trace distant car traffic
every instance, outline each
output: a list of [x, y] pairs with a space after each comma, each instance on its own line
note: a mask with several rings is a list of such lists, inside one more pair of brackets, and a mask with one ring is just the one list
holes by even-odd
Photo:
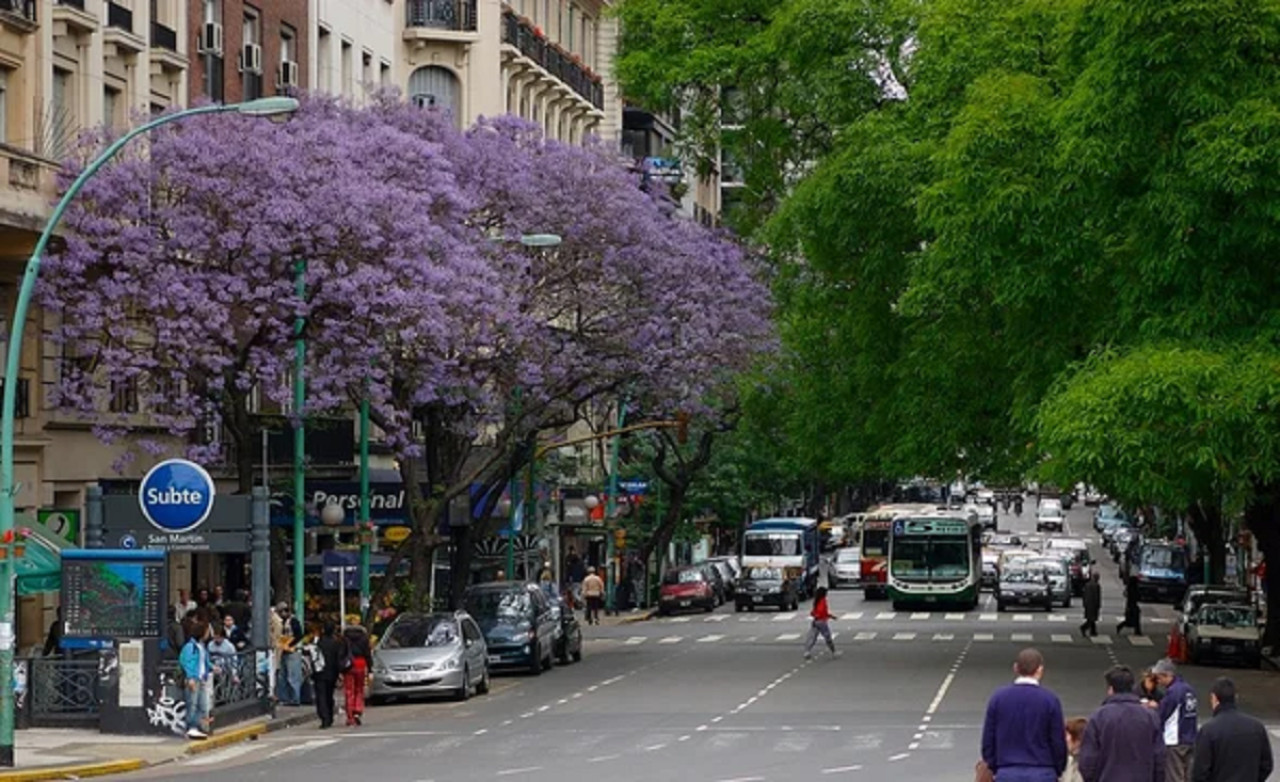
[[1002, 564], [995, 594], [998, 611], [1002, 612], [1013, 606], [1041, 607], [1050, 612], [1053, 606], [1053, 594], [1051, 585], [1048, 577], [1042, 568], [1036, 567], [1025, 561], [1014, 562], [1006, 560]]
[[831, 576], [831, 586], [835, 588], [846, 586], [859, 586], [861, 577], [861, 550], [857, 547], [847, 547], [838, 550], [835, 555], [830, 572]]
[[1072, 588], [1069, 569], [1066, 562], [1059, 558], [1050, 556], [1038, 557], [1027, 561], [1027, 566], [1031, 568], [1038, 568], [1044, 573], [1049, 583], [1052, 600], [1065, 608], [1071, 608]]
[[1037, 508], [1036, 523], [1036, 532], [1046, 531], [1059, 532], [1063, 530], [1065, 520], [1062, 501], [1053, 499], [1044, 499]]
[[735, 600], [736, 612], [753, 611], [757, 608], [774, 607], [780, 610], [794, 610], [798, 608], [797, 586], [794, 579], [786, 577], [784, 569], [759, 566], [755, 566], [744, 569]]
[[1071, 578], [1073, 594], [1081, 596], [1085, 584], [1089, 578], [1093, 561], [1089, 555], [1087, 542], [1082, 539], [1060, 537], [1051, 539], [1046, 543], [1045, 553], [1057, 555], [1061, 554], [1066, 560], [1071, 573]]

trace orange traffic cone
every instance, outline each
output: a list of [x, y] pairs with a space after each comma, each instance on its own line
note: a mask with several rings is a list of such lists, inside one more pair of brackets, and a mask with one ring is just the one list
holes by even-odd
[[1184, 662], [1184, 644], [1180, 633], [1176, 627], [1175, 627], [1169, 636], [1166, 652], [1166, 657], [1170, 660], [1174, 662], [1180, 663]]

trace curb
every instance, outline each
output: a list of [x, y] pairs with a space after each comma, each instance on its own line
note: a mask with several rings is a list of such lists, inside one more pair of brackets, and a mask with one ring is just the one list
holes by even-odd
[[618, 625], [632, 624], [650, 620], [657, 614], [656, 609], [651, 609], [640, 613], [627, 616], [619, 620]]
[[141, 759], [127, 759], [111, 761], [61, 766], [54, 766], [18, 771], [13, 771], [0, 773], [0, 780], [15, 782], [42, 782], [46, 780], [61, 780], [103, 776], [140, 770], [148, 766], [147, 762]]
[[268, 722], [262, 721], [214, 734], [205, 739], [193, 741], [189, 741], [184, 754], [189, 755], [198, 755], [233, 744], [255, 739], [259, 736], [268, 732]]

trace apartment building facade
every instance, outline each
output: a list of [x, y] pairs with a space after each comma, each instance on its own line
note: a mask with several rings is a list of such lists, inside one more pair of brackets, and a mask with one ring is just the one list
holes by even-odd
[[188, 25], [186, 29], [187, 46], [192, 53], [188, 94], [192, 103], [203, 101], [233, 103], [273, 95], [287, 95], [310, 87], [309, 0], [178, 0], [187, 4]]

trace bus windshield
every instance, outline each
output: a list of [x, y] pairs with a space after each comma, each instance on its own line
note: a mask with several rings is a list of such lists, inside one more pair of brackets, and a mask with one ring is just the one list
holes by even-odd
[[744, 556], [799, 556], [803, 553], [800, 535], [774, 534], [749, 534], [745, 536], [744, 551]]
[[882, 557], [887, 554], [888, 530], [884, 529], [868, 529], [863, 531], [861, 552], [864, 557]]
[[970, 574], [970, 543], [967, 537], [957, 536], [921, 537], [903, 537], [895, 539], [890, 565], [891, 572], [894, 577], [908, 581], [947, 580], [963, 579]]

